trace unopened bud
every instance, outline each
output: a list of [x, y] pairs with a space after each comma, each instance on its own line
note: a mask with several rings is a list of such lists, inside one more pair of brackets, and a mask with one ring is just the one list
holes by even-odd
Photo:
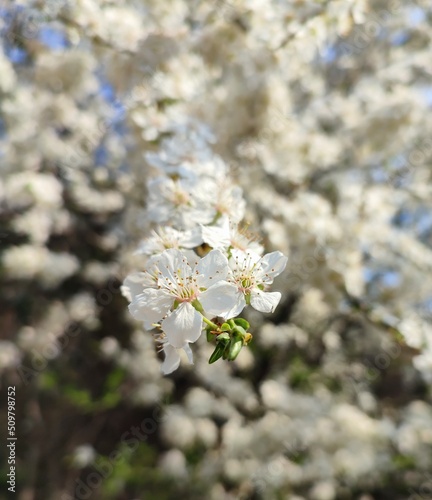
[[230, 343], [226, 357], [229, 361], [234, 361], [240, 352], [243, 346], [243, 339], [241, 338], [235, 337]]
[[209, 359], [209, 364], [211, 364], [213, 363], [222, 357], [226, 348], [226, 344], [223, 342], [219, 342], [216, 346], [216, 347]]

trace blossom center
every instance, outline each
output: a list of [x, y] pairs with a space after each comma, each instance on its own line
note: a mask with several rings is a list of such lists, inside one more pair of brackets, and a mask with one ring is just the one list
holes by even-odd
[[197, 299], [199, 292], [199, 288], [197, 282], [196, 277], [189, 272], [191, 271], [184, 268], [179, 268], [175, 270], [170, 269], [167, 267], [165, 272], [159, 272], [159, 288], [164, 289], [175, 298], [175, 301], [179, 303], [188, 302], [192, 302]]
[[255, 286], [256, 285], [255, 281], [256, 281], [252, 275], [240, 275], [236, 280], [238, 286], [240, 290], [244, 293], [250, 292]]
[[177, 187], [173, 194], [172, 201], [175, 206], [180, 206], [189, 204], [190, 198], [189, 194], [185, 191]]
[[192, 277], [189, 277], [189, 283], [179, 282], [173, 294], [178, 302], [193, 302], [196, 298], [197, 300], [198, 290], [194, 283], [191, 280]]

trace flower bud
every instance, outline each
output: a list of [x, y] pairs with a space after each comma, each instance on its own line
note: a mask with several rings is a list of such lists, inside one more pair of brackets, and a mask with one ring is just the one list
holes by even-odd
[[248, 321], [243, 318], [237, 318], [233, 320], [235, 324], [241, 327], [246, 331], [250, 328], [250, 325]]
[[222, 333], [217, 336], [216, 339], [218, 343], [223, 343], [225, 346], [227, 343], [230, 339], [230, 337], [228, 333]]
[[239, 337], [234, 337], [231, 341], [229, 345], [226, 357], [229, 361], [234, 361], [240, 352], [243, 346], [243, 339]]
[[216, 346], [216, 347], [209, 359], [209, 364], [213, 363], [222, 357], [226, 348], [226, 343], [224, 342], [219, 342]]

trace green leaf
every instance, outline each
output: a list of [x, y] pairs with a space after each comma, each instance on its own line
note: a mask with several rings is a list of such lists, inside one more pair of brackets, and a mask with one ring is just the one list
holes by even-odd
[[126, 375], [123, 369], [119, 368], [116, 368], [115, 370], [110, 373], [109, 374], [105, 382], [105, 391], [114, 391], [118, 389], [122, 382], [125, 378]]

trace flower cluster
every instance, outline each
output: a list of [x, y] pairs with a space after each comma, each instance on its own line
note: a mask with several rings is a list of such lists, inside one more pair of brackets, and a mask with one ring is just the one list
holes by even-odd
[[189, 344], [197, 341], [205, 327], [208, 341], [215, 343], [215, 349], [209, 360], [210, 364], [220, 358], [234, 360], [243, 346], [248, 344], [252, 337], [248, 331], [250, 324], [238, 316], [248, 304], [264, 313], [273, 313], [281, 298], [280, 292], [267, 292], [268, 287], [286, 266], [287, 258], [279, 251], [263, 255], [263, 247], [240, 225], [246, 209], [241, 188], [230, 181], [228, 168], [221, 158], [215, 155], [210, 147], [211, 135], [201, 125], [176, 129], [173, 135], [163, 141], [160, 152], [146, 154], [147, 162], [158, 169], [160, 175], [149, 181], [147, 215], [150, 222], [164, 226], [153, 229], [152, 234], [139, 245], [137, 253], [146, 257], [144, 271], [129, 275], [124, 282], [123, 293], [130, 301], [129, 309], [134, 318], [143, 321], [145, 329], [159, 328], [158, 339], [166, 356], [161, 369], [166, 375], [179, 367], [180, 361], [179, 351], [184, 350], [192, 364], [193, 358]]

